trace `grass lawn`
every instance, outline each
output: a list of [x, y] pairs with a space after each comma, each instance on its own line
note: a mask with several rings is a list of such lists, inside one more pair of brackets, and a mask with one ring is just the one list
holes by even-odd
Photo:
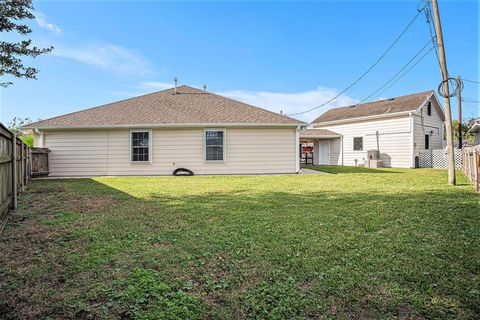
[[458, 187], [446, 186], [446, 171], [426, 169], [381, 169], [370, 171], [321, 167], [340, 174], [324, 175], [251, 176], [235, 177], [138, 177], [54, 180], [34, 181], [20, 197], [20, 208], [11, 214], [9, 222], [0, 236], [0, 319], [7, 319], [274, 319], [337, 318], [343, 319], [440, 318], [474, 319], [480, 315], [480, 197], [462, 176]]

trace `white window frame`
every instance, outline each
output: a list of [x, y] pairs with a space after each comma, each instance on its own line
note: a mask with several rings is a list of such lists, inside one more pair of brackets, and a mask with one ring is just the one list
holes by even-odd
[[[205, 128], [203, 132], [203, 158], [206, 164], [207, 163], [226, 163], [226, 145], [227, 135], [226, 128]], [[207, 155], [206, 146], [207, 148], [206, 141], [206, 133], [210, 131], [219, 131], [223, 132], [223, 160], [207, 160]]]
[[[354, 136], [352, 139], [352, 150], [355, 152], [363, 152], [364, 150], [364, 137], [362, 136]], [[362, 138], [362, 146], [361, 150], [355, 150], [355, 138]]]
[[[129, 162], [132, 164], [152, 164], [152, 160], [153, 156], [152, 151], [152, 143], [153, 139], [152, 130], [150, 129], [131, 129], [129, 133], [129, 142], [130, 140], [129, 147]], [[133, 138], [132, 140], [133, 133], [148, 133], [149, 135], [148, 155], [149, 157], [148, 161], [134, 161], [132, 160], [132, 156], [133, 144], [132, 146]]]

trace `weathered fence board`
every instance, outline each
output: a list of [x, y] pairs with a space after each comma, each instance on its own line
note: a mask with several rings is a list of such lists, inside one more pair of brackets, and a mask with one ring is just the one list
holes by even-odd
[[30, 152], [31, 154], [31, 175], [33, 176], [37, 176], [48, 175], [49, 173], [49, 149], [47, 148], [31, 148]]
[[29, 157], [29, 148], [2, 124], [0, 122], [0, 207], [0, 217], [3, 217], [9, 208], [17, 208], [17, 198], [18, 192], [24, 190], [29, 182], [29, 168], [30, 164]]
[[464, 148], [462, 153], [463, 165], [463, 171], [467, 178], [474, 183], [474, 186], [477, 191], [480, 191], [480, 144], [475, 146], [469, 147]]

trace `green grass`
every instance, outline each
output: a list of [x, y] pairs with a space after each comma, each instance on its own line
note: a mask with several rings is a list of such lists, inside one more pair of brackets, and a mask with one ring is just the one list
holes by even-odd
[[316, 170], [318, 171], [336, 174], [339, 173], [343, 173], [341, 174], [348, 173], [395, 173], [394, 169], [387, 170], [383, 169], [377, 169], [361, 167], [351, 166], [329, 166], [324, 165], [320, 166], [309, 166], [308, 169]]
[[480, 197], [462, 176], [457, 187], [446, 186], [446, 172], [442, 170], [374, 169], [320, 167], [336, 175], [302, 175], [226, 177], [133, 177], [34, 181], [20, 197], [20, 208], [13, 213], [0, 239], [0, 319], [296, 319], [313, 318], [366, 319], [416, 318], [473, 319], [480, 315]]

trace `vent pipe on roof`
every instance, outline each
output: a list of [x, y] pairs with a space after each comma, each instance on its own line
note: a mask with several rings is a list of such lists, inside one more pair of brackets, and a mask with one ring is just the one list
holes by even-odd
[[203, 89], [204, 93], [206, 93], [207, 87], [207, 85], [203, 85]]
[[174, 94], [178, 94], [177, 90], [178, 78], [174, 78]]

